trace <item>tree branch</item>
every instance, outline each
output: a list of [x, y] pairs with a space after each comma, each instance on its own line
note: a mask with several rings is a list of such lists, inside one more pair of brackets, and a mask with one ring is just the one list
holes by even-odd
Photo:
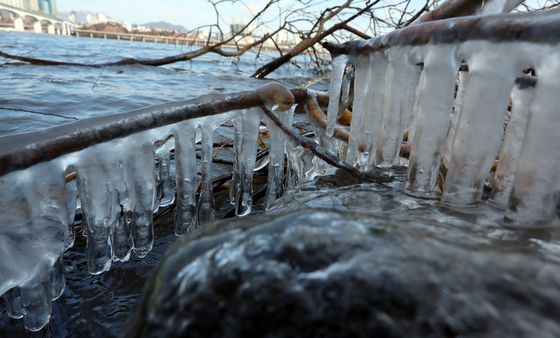
[[316, 34], [315, 36], [304, 39], [294, 47], [289, 52], [259, 68], [251, 77], [259, 79], [265, 78], [269, 74], [277, 69], [281, 66], [306, 50], [326, 37], [339, 30], [344, 29], [347, 24], [364, 13], [368, 11], [381, 0], [377, 0], [368, 4], [362, 9], [348, 18], [334, 25], [328, 29]]
[[264, 106], [261, 106], [266, 116], [270, 118], [274, 123], [277, 126], [291, 139], [303, 147], [310, 150], [314, 155], [337, 168], [347, 172], [354, 177], [360, 180], [381, 183], [387, 183], [394, 179], [390, 176], [386, 176], [360, 172], [355, 168], [338, 159], [337, 157], [331, 154], [309, 138], [303, 137], [295, 133], [281, 122], [269, 109]]

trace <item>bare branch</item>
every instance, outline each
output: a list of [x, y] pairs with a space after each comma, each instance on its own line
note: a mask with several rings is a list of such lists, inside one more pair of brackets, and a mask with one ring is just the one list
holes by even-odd
[[299, 135], [295, 133], [281, 122], [276, 115], [263, 105], [262, 108], [266, 116], [272, 120], [289, 138], [304, 148], [308, 149], [316, 156], [337, 168], [347, 172], [359, 180], [380, 183], [386, 183], [392, 181], [392, 177], [379, 174], [366, 173], [362, 172], [340, 160], [335, 156], [331, 154], [320, 146], [313, 140]]

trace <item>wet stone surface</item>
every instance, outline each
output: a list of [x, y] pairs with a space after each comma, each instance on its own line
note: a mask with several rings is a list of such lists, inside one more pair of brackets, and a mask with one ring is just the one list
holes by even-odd
[[[554, 337], [560, 335], [560, 276], [557, 237], [553, 232], [524, 233], [484, 224], [479, 220], [492, 218], [492, 213], [483, 207], [477, 215], [470, 218], [416, 202], [392, 189], [380, 186], [359, 185], [353, 186], [324, 188], [319, 192], [301, 191], [286, 196], [270, 214], [218, 222], [190, 234], [176, 242], [167, 252], [146, 289], [133, 321], [127, 325], [129, 337], [416, 337], [533, 337]], [[354, 205], [332, 202], [345, 195], [354, 195]], [[366, 210], [366, 205], [383, 207]], [[378, 200], [373, 205], [366, 197]]]

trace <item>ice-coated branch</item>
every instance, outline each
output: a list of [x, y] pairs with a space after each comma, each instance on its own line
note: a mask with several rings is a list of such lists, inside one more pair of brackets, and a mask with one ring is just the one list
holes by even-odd
[[344, 54], [379, 51], [393, 46], [402, 45], [413, 46], [429, 44], [445, 44], [460, 43], [473, 40], [485, 40], [491, 42], [528, 42], [549, 44], [558, 42], [560, 38], [560, 12], [553, 10], [535, 13], [513, 14], [485, 16], [464, 17], [428, 22], [422, 24], [409, 26], [400, 30], [391, 32], [381, 37], [375, 38], [365, 43], [361, 41], [351, 41], [340, 44], [325, 41], [322, 46], [327, 49], [333, 57]]
[[[309, 117], [312, 123], [314, 123], [316, 127], [321, 129], [326, 130], [327, 126], [327, 118], [325, 114], [322, 110], [315, 95], [309, 95], [309, 97], [305, 104]], [[333, 136], [337, 139], [348, 143], [349, 135], [348, 131], [342, 128], [334, 128]]]
[[499, 12], [507, 13], [525, 0], [452, 0], [448, 0], [434, 10], [427, 12], [414, 21], [413, 24], [417, 24], [425, 22], [445, 19], [464, 16], [472, 15], [482, 11], [485, 11], [489, 8], [499, 8]]
[[[234, 110], [244, 109], [271, 103], [283, 106], [290, 106], [295, 102], [294, 95], [285, 87], [277, 83], [269, 83], [255, 90], [233, 94], [207, 95], [196, 99], [153, 106], [126, 113], [86, 119], [41, 131], [4, 137], [0, 137], [0, 176], [13, 171], [27, 168], [33, 165], [84, 149], [90, 146], [150, 129], [176, 123], [182, 121], [201, 117], [215, 115]], [[296, 95], [301, 101], [306, 95], [305, 91], [295, 90]]]
[[381, 183], [385, 183], [391, 181], [392, 177], [371, 174], [358, 171], [357, 169], [347, 164], [328, 152], [313, 140], [294, 133], [290, 128], [283, 124], [280, 120], [274, 113], [264, 106], [262, 106], [265, 115], [273, 121], [275, 125], [279, 127], [284, 132], [286, 136], [297, 143], [304, 148], [310, 150], [313, 154], [332, 166], [347, 172], [354, 177], [360, 180], [365, 181]]

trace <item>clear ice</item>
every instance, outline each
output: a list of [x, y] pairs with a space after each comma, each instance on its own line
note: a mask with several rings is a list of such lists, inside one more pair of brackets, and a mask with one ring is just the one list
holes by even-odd
[[[64, 250], [72, 246], [75, 239], [75, 216], [78, 205], [82, 214], [82, 232], [87, 241], [85, 257], [90, 274], [99, 274], [109, 270], [115, 261], [126, 262], [133, 254], [140, 258], [146, 256], [152, 248], [154, 237], [153, 215], [158, 209], [175, 205], [175, 233], [181, 235], [214, 219], [214, 209], [212, 171], [214, 130], [226, 121], [236, 121], [236, 160], [232, 201], [239, 216], [251, 213], [253, 193], [252, 183], [258, 144], [259, 125], [264, 118], [261, 108], [251, 108], [246, 110], [193, 119], [135, 134], [96, 145], [60, 158], [5, 175], [0, 178], [0, 213], [4, 216], [0, 231], [0, 293], [5, 301], [8, 313], [12, 318], [22, 318], [26, 328], [32, 331], [40, 330], [50, 321], [51, 302], [62, 295], [65, 284], [62, 256]], [[284, 162], [285, 142], [280, 130], [272, 128], [270, 150], [270, 171], [276, 174], [267, 195], [278, 197], [284, 189]], [[141, 110], [142, 113], [156, 113], [162, 110], [182, 109], [181, 102]], [[283, 98], [276, 87], [268, 85], [259, 95], [277, 95], [270, 102]], [[284, 122], [291, 123], [292, 110], [278, 112]], [[18, 144], [8, 139], [5, 144]], [[197, 150], [201, 157], [197, 161]]]
[[334, 58], [332, 63], [333, 65], [332, 75], [329, 89], [329, 93], [330, 97], [329, 104], [327, 112], [327, 123], [326, 134], [328, 137], [332, 137], [334, 130], [339, 111], [339, 106], [341, 98], [341, 92], [343, 84], [343, 81], [348, 59], [346, 55], [341, 55]]
[[425, 52], [423, 68], [418, 85], [417, 99], [414, 110], [415, 118], [414, 135], [411, 141], [412, 146], [410, 154], [406, 186], [405, 190], [410, 194], [422, 197], [433, 197], [436, 187], [441, 156], [441, 152], [447, 132], [453, 106], [456, 77], [459, 66], [456, 54], [457, 47], [453, 45], [427, 45]]
[[[504, 210], [504, 223], [527, 228], [556, 225], [560, 191], [560, 146], [560, 120], [558, 116], [560, 104], [560, 45], [551, 43], [507, 42], [473, 40], [461, 43], [431, 43], [415, 46], [394, 46], [334, 57], [326, 129], [315, 128], [315, 138], [319, 144], [361, 171], [393, 168], [401, 163], [399, 155], [404, 134], [407, 130], [411, 147], [405, 189], [408, 194], [425, 198], [438, 198], [449, 207], [465, 210], [484, 201], [484, 187], [492, 189], [489, 202]], [[239, 217], [252, 211], [254, 169], [263, 167], [267, 161], [256, 164], [257, 142], [261, 121], [267, 124], [270, 135], [268, 152], [268, 182], [264, 207], [269, 208], [286, 188], [291, 189], [329, 172], [328, 165], [313, 156], [309, 150], [287, 139], [282, 130], [264, 116], [260, 108], [256, 107], [176, 123], [103, 143], [0, 177], [0, 288], [9, 316], [23, 319], [26, 329], [38, 331], [50, 320], [51, 302], [62, 294], [65, 284], [62, 254], [74, 244], [76, 207], [80, 205], [82, 216], [82, 233], [87, 238], [86, 259], [89, 272], [96, 275], [108, 270], [114, 262], [127, 261], [132, 254], [143, 258], [152, 248], [154, 237], [153, 213], [175, 204], [175, 232], [180, 236], [215, 218], [212, 169], [214, 130], [225, 122], [234, 121], [234, 161], [229, 198]], [[284, 124], [291, 127], [294, 110], [284, 88], [269, 84], [258, 93]], [[338, 113], [352, 99], [353, 118], [350, 126], [348, 144], [333, 139]], [[154, 117], [159, 113], [183, 108], [185, 103], [178, 102], [139, 110], [138, 114]], [[517, 0], [490, 2], [484, 14], [507, 11]], [[559, 20], [558, 10], [542, 14], [524, 14], [530, 19]], [[21, 145], [22, 137], [0, 138], [3, 149]], [[528, 69], [536, 73], [534, 86], [524, 87], [522, 81]], [[354, 66], [353, 87], [346, 75], [348, 62]], [[48, 133], [37, 133], [26, 137], [47, 137]], [[511, 119], [505, 118], [511, 100]], [[111, 116], [92, 120], [105, 123]], [[496, 173], [491, 173], [492, 164], [497, 160]]]

